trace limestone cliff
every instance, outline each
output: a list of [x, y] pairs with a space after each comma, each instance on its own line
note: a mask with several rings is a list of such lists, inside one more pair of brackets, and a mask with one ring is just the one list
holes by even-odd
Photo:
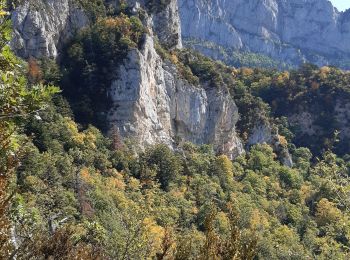
[[[296, 65], [308, 61], [321, 65], [336, 62], [350, 60], [350, 11], [340, 12], [332, 6], [331, 2], [327, 0], [235, 0], [228, 1], [222, 0], [209, 1], [204, 0], [179, 0], [183, 38], [197, 42], [209, 42], [233, 50], [247, 51], [265, 54], [272, 58]], [[219, 49], [213, 50], [190, 42], [189, 46], [196, 46], [200, 50], [214, 57], [220, 57]]]
[[261, 144], [265, 143], [271, 145], [278, 158], [280, 162], [289, 167], [293, 167], [293, 161], [291, 156], [287, 147], [287, 143], [283, 143], [277, 129], [276, 130], [274, 126], [267, 122], [263, 122], [256, 125], [251, 132], [247, 142], [248, 150], [250, 146], [257, 144]]
[[[116, 68], [108, 94], [112, 102], [112, 106], [107, 118], [110, 127], [117, 127], [122, 136], [133, 139], [142, 147], [158, 143], [164, 143], [173, 147], [176, 141], [190, 141], [197, 144], [212, 144], [218, 152], [222, 152], [234, 157], [244, 152], [243, 146], [235, 131], [235, 126], [239, 118], [238, 109], [227, 89], [223, 88], [215, 88], [205, 85], [192, 85], [182, 78], [175, 65], [168, 60], [163, 60], [158, 54], [155, 48], [155, 39], [169, 50], [182, 47], [180, 23], [177, 0], [168, 0], [160, 4], [155, 1], [127, 0], [128, 12], [134, 15], [142, 15], [142, 19], [147, 31], [142, 46], [129, 51], [124, 61]], [[26, 3], [19, 7], [13, 12], [12, 19], [14, 24], [15, 36], [12, 45], [17, 54], [25, 58], [30, 56], [41, 57], [56, 57], [63, 43], [77, 30], [85, 26], [89, 23], [87, 16], [76, 2], [68, 0], [37, 0], [35, 5]], [[120, 1], [109, 1], [105, 3], [113, 8], [118, 9], [121, 5]]]
[[337, 146], [339, 150], [347, 151], [350, 143], [350, 99], [345, 93], [344, 96], [338, 97], [335, 98], [331, 107], [328, 107], [328, 110], [322, 109], [327, 105], [323, 104], [309, 104], [306, 106], [300, 105], [293, 110], [292, 109], [288, 115], [290, 125], [294, 128], [297, 138], [296, 142], [307, 144], [310, 146], [317, 142], [319, 137], [326, 136], [330, 145], [336, 139], [337, 141], [331, 145]]
[[172, 147], [176, 140], [190, 141], [197, 144], [213, 144], [216, 150], [234, 157], [244, 152], [243, 146], [235, 131], [235, 126], [238, 120], [238, 109], [226, 89], [217, 89], [210, 87], [192, 85], [180, 77], [175, 65], [168, 61], [163, 61], [157, 53], [154, 47], [154, 43], [152, 37], [146, 36], [145, 42], [140, 50], [132, 50], [125, 61], [118, 69], [110, 91], [113, 103], [113, 107], [110, 112], [108, 118], [111, 124], [117, 126], [122, 136], [133, 137], [142, 147], [157, 143], [165, 143]]

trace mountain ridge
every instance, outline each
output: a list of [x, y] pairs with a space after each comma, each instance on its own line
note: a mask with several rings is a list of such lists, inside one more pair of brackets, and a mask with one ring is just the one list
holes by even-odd
[[[297, 66], [305, 62], [310, 62], [319, 65], [339, 65], [339, 60], [343, 59], [345, 64], [349, 58], [350, 26], [349, 11], [338, 12], [328, 0], [317, 1], [313, 0], [300, 0], [286, 1], [282, 0], [246, 1], [237, 0], [233, 1], [213, 1], [209, 4], [202, 0], [179, 1], [182, 30], [184, 39], [195, 39], [199, 41], [208, 41], [228, 49], [254, 52], [264, 54], [274, 59], [284, 61], [292, 65]], [[210, 55], [214, 57], [218, 55], [214, 52]], [[211, 53], [207, 50], [206, 54]]]

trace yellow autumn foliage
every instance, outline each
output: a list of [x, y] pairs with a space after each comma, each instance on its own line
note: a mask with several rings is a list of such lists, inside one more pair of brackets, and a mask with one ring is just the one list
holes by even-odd
[[99, 182], [98, 181], [96, 177], [95, 179], [95, 177], [91, 175], [90, 171], [87, 167], [83, 167], [80, 171], [80, 177], [82, 180], [84, 182], [88, 184], [94, 185]]
[[83, 145], [84, 143], [84, 134], [79, 132], [77, 125], [74, 121], [68, 118], [64, 118], [64, 122], [66, 129], [71, 137], [72, 142], [77, 145]]
[[301, 193], [301, 197], [304, 202], [305, 200], [305, 199], [309, 198], [311, 195], [312, 190], [310, 185], [302, 185], [300, 191], [301, 191], [300, 195]]
[[91, 131], [86, 131], [83, 135], [82, 133], [83, 141], [86, 145], [92, 149], [95, 149], [96, 147], [96, 135]]
[[242, 75], [245, 76], [251, 76], [254, 72], [254, 70], [250, 68], [245, 67], [244, 66], [241, 70]]
[[216, 220], [218, 227], [221, 233], [230, 229], [230, 221], [226, 214], [223, 212], [221, 211], [217, 213]]
[[172, 53], [170, 57], [171, 61], [175, 64], [178, 64], [179, 62], [179, 60], [176, 54], [174, 53]]
[[341, 211], [336, 207], [334, 203], [325, 198], [323, 198], [318, 202], [316, 212], [316, 221], [318, 225], [323, 226], [328, 224], [335, 223], [341, 219], [342, 215]]
[[126, 185], [122, 178], [110, 177], [108, 178], [107, 178], [106, 182], [108, 187], [112, 189], [125, 190]]
[[233, 166], [231, 160], [225, 155], [220, 155], [217, 160], [218, 160], [219, 166], [220, 164], [225, 173], [227, 177], [231, 178], [232, 177], [233, 179]]
[[263, 214], [262, 215], [258, 209], [254, 209], [251, 215], [250, 220], [250, 225], [253, 230], [261, 229], [262, 228], [266, 229], [270, 227], [269, 222], [267, 218]]
[[135, 191], [140, 189], [141, 187], [140, 181], [137, 179], [132, 177], [132, 178], [129, 179], [128, 187], [133, 190]]
[[278, 135], [278, 139], [280, 144], [285, 147], [288, 145], [288, 141], [287, 140], [284, 136], [280, 135]]
[[287, 71], [283, 71], [285, 72], [280, 73], [276, 79], [277, 84], [281, 84], [280, 85], [285, 83], [286, 81], [290, 79], [290, 73]]
[[149, 217], [148, 217], [143, 220], [143, 237], [145, 241], [148, 241], [150, 250], [149, 255], [149, 259], [153, 259], [153, 258], [156, 254], [156, 253], [160, 251], [162, 247], [162, 242], [165, 234], [165, 230], [162, 226], [157, 225], [153, 218]]
[[321, 79], [325, 79], [331, 71], [331, 68], [327, 66], [324, 66], [320, 68], [320, 75]]

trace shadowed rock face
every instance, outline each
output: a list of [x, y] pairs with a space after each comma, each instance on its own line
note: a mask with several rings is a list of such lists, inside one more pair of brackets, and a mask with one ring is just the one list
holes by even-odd
[[216, 0], [212, 1], [202, 0], [179, 0], [182, 34], [185, 39], [193, 39], [201, 41], [208, 41], [227, 48], [262, 53], [276, 59], [285, 61], [295, 65], [305, 61], [309, 61], [319, 64], [327, 64], [340, 57], [350, 57], [350, 17], [349, 12], [341, 13], [336, 10], [328, 0]]

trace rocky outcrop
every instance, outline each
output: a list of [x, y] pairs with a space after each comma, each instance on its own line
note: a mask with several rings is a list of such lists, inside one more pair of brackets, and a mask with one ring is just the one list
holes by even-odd
[[154, 48], [154, 39], [147, 35], [142, 49], [130, 51], [128, 57], [118, 69], [110, 91], [113, 107], [108, 115], [109, 123], [119, 128], [119, 132], [122, 136], [131, 137], [143, 147], [157, 143], [163, 143], [173, 146], [176, 140], [190, 141], [197, 144], [213, 144], [216, 150], [234, 157], [244, 152], [243, 146], [236, 134], [235, 127], [238, 117], [238, 110], [233, 100], [226, 89], [219, 89], [210, 87], [190, 85], [178, 72], [176, 66], [169, 61], [163, 61]]
[[289, 152], [287, 145], [287, 143], [283, 137], [279, 135], [277, 128], [272, 126], [269, 122], [266, 122], [258, 120], [256, 126], [252, 130], [247, 141], [247, 149], [254, 145], [259, 144], [264, 144], [264, 143], [268, 144], [272, 147], [278, 158], [282, 164], [289, 167], [293, 167], [293, 162], [292, 157]]
[[14, 32], [14, 36], [11, 44], [16, 54], [24, 58], [31, 56], [36, 57], [56, 57], [63, 43], [67, 41], [77, 30], [87, 25], [88, 23], [88, 18], [83, 10], [77, 5], [70, 0], [35, 0], [31, 1], [26, 1], [12, 12], [12, 20]]
[[[296, 111], [292, 111], [288, 116], [289, 122], [293, 128], [298, 129], [298, 134], [302, 136], [312, 137], [317, 136], [321, 136], [325, 135], [332, 129], [330, 134], [334, 135], [336, 131], [340, 133], [337, 137], [341, 142], [346, 139], [350, 139], [350, 101], [349, 97], [345, 94], [342, 98], [336, 98], [334, 102], [334, 108], [331, 110], [325, 111], [320, 110], [320, 107], [313, 105], [306, 106], [302, 106], [298, 109]], [[320, 116], [324, 115], [326, 113], [330, 113], [332, 120], [331, 125], [324, 122]]]
[[[310, 61], [320, 65], [334, 62], [335, 60], [346, 59], [350, 60], [350, 11], [345, 12], [338, 12], [328, 0], [233, 0], [229, 1], [221, 0], [210, 1], [204, 0], [179, 0], [183, 38], [197, 42], [210, 42], [228, 49], [255, 52], [265, 54], [272, 58], [296, 65], [306, 61]], [[214, 49], [202, 48], [213, 57], [220, 56]]]
[[[135, 140], [142, 147], [158, 143], [164, 143], [172, 147], [180, 140], [192, 142], [198, 144], [213, 144], [216, 150], [234, 157], [244, 152], [243, 146], [235, 131], [235, 126], [238, 120], [238, 110], [227, 89], [223, 88], [219, 89], [206, 86], [195, 86], [182, 79], [175, 65], [168, 61], [164, 61], [155, 50], [154, 42], [156, 36], [161, 44], [169, 49], [182, 47], [180, 23], [177, 0], [169, 0], [163, 3], [154, 5], [153, 1], [133, 0], [127, 0], [128, 12], [135, 13], [142, 13], [144, 23], [148, 30], [142, 47], [130, 51], [125, 59], [115, 72], [115, 78], [112, 83], [109, 94], [113, 104], [111, 109], [108, 113], [108, 120], [111, 126], [116, 126], [121, 135]], [[15, 35], [12, 46], [16, 53], [25, 58], [30, 56], [39, 57], [56, 57], [62, 44], [77, 30], [87, 25], [89, 21], [83, 10], [69, 0], [38, 0], [34, 2], [26, 2], [15, 10], [12, 15]], [[116, 8], [120, 7], [120, 1], [105, 1]]]
[[254, 127], [249, 136], [247, 143], [248, 146], [253, 146], [251, 145], [266, 143], [270, 144], [272, 142], [273, 138], [272, 130], [268, 123], [259, 123]]

